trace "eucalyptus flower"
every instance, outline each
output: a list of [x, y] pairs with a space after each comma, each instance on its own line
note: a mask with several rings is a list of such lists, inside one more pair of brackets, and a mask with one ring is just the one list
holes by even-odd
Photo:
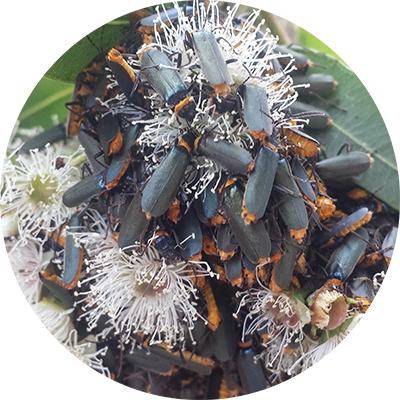
[[46, 298], [32, 305], [32, 309], [34, 310], [38, 317], [44, 325], [50, 332], [59, 342], [63, 343], [69, 338], [70, 332], [75, 328], [71, 319], [72, 308], [68, 309], [64, 308], [54, 301]]
[[12, 153], [5, 161], [0, 202], [2, 215], [8, 215], [12, 213], [18, 227], [19, 234], [24, 241], [30, 236], [37, 238], [43, 233], [42, 241], [46, 241], [48, 234], [58, 229], [72, 214], [74, 210], [65, 206], [62, 201], [62, 197], [66, 190], [79, 180], [78, 169], [71, 165], [72, 156], [57, 155], [51, 146], [47, 146], [44, 151], [32, 150], [29, 155]]
[[51, 252], [45, 252], [38, 241], [28, 239], [25, 244], [18, 240], [9, 251], [8, 254], [10, 262], [16, 276], [18, 282], [28, 302], [31, 304], [37, 303], [39, 300], [41, 287], [42, 285], [39, 277], [39, 273], [45, 270], [50, 261], [52, 254]]
[[87, 267], [87, 277], [80, 282], [81, 289], [78, 295], [84, 299], [80, 301], [85, 311], [81, 317], [86, 319], [89, 332], [97, 326], [101, 318], [107, 317], [108, 323], [112, 328], [106, 329], [103, 335], [115, 329], [115, 334], [120, 334], [123, 341], [129, 341], [131, 334], [139, 332], [151, 336], [150, 343], [163, 341], [171, 344], [184, 340], [185, 334], [194, 327], [194, 323], [200, 316], [196, 306], [197, 290], [193, 282], [193, 277], [209, 275], [208, 265], [202, 262], [168, 261], [160, 255], [156, 249], [150, 245], [143, 248], [139, 246], [128, 249], [120, 249], [113, 235], [105, 235], [107, 228], [104, 223], [98, 223], [98, 232], [88, 232], [82, 240], [87, 250], [89, 257], [86, 261]]

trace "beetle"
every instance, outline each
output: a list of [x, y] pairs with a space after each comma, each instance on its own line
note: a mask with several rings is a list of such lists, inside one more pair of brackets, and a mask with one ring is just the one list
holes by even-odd
[[283, 129], [285, 137], [291, 143], [290, 151], [295, 154], [306, 157], [312, 157], [318, 155], [320, 150], [320, 145], [318, 141], [305, 133], [294, 126], [289, 126]]
[[199, 30], [191, 33], [190, 37], [201, 68], [201, 71], [214, 89], [216, 93], [224, 97], [230, 92], [230, 87], [233, 83], [233, 81], [224, 58], [220, 47], [213, 33], [208, 31]]
[[385, 249], [382, 245], [385, 236], [381, 233], [381, 229], [385, 227], [385, 225], [382, 225], [375, 229], [375, 224], [373, 220], [373, 223], [366, 226], [365, 227], [369, 233], [370, 239], [367, 245], [367, 248], [362, 258], [358, 264], [358, 270], [363, 272], [367, 269], [369, 270], [367, 274], [371, 273], [376, 270], [384, 268], [385, 264], [384, 260], [384, 254], [385, 250], [390, 250], [390, 248]]
[[243, 283], [242, 268], [242, 261], [241, 256], [239, 252], [235, 253], [232, 257], [224, 261], [224, 266], [226, 279], [234, 286], [242, 287]]
[[148, 15], [140, 19], [135, 25], [138, 32], [144, 35], [153, 35], [155, 31], [160, 31], [163, 29], [161, 24], [165, 24], [169, 26], [175, 22], [178, 18], [180, 13], [182, 13], [187, 16], [193, 14], [193, 7], [186, 5], [182, 7], [167, 9], [155, 14]]
[[97, 124], [96, 129], [101, 147], [104, 153], [106, 159], [107, 165], [109, 162], [108, 157], [113, 154], [118, 153], [121, 149], [123, 141], [123, 137], [121, 131], [118, 119], [114, 115], [110, 114], [106, 114], [101, 118]]
[[137, 156], [134, 155], [131, 165], [128, 167], [127, 171], [116, 187], [111, 190], [107, 195], [108, 211], [109, 215], [115, 220], [122, 221], [124, 218], [132, 200], [135, 195], [140, 192], [141, 186], [147, 177], [142, 160], [138, 160]]
[[65, 140], [67, 139], [66, 124], [63, 122], [41, 132], [37, 135], [25, 141], [19, 151], [22, 153], [29, 154], [30, 150], [37, 149], [43, 149], [48, 143], [51, 144], [56, 142]]
[[113, 155], [109, 166], [106, 170], [105, 177], [105, 182], [107, 190], [114, 188], [117, 184], [126, 171], [129, 165], [131, 160], [131, 156], [130, 151], [136, 140], [140, 134], [142, 127], [138, 124], [128, 126], [124, 131], [123, 136], [123, 140], [122, 145], [119, 151]]
[[80, 73], [77, 77], [71, 102], [66, 104], [69, 111], [67, 119], [67, 136], [76, 136], [78, 133], [80, 125], [85, 119], [90, 110], [94, 110], [99, 104], [98, 99], [103, 98], [108, 89], [107, 90], [108, 80], [104, 68], [104, 59], [101, 53]]
[[140, 125], [133, 125], [125, 131], [122, 147], [118, 153], [114, 154], [108, 167], [104, 167], [100, 170], [92, 175], [87, 176], [68, 189], [63, 196], [63, 202], [66, 207], [75, 207], [95, 196], [99, 196], [107, 190], [110, 190], [116, 186], [128, 167], [129, 166], [130, 158], [129, 152], [141, 129]]
[[346, 153], [337, 155], [324, 160], [318, 161], [315, 165], [315, 169], [317, 173], [324, 182], [340, 181], [360, 175], [369, 169], [373, 162], [373, 158], [367, 153], [359, 151], [352, 151]]
[[177, 71], [173, 66], [170, 60], [166, 54], [157, 49], [149, 48], [140, 53], [141, 74], [145, 77], [154, 90], [169, 104], [176, 105], [186, 97], [187, 93], [187, 89], [180, 77]]
[[219, 204], [218, 196], [216, 192], [212, 187], [214, 186], [215, 182], [212, 182], [206, 187], [194, 201], [193, 204], [195, 210], [200, 221], [205, 224], [209, 222], [217, 213]]
[[[294, 269], [297, 259], [301, 250], [296, 242], [295, 243], [287, 233], [284, 237], [283, 245], [284, 249], [281, 257], [279, 261], [274, 265], [273, 272], [273, 277], [271, 286], [273, 290], [278, 291], [288, 288], [291, 282]], [[276, 289], [275, 283], [278, 287]]]
[[[226, 301], [226, 297], [231, 295], [231, 290], [225, 290], [212, 279], [208, 283], [213, 294], [215, 301], [211, 308], [216, 315], [215, 317], [218, 321], [218, 327], [208, 334], [205, 342], [204, 355], [212, 356], [216, 358], [220, 363], [224, 363], [234, 359], [236, 347], [235, 321], [233, 320], [231, 305]], [[209, 303], [207, 299], [207, 306], [209, 309]]]
[[387, 264], [387, 266], [389, 266], [391, 261], [394, 249], [394, 244], [395, 246], [398, 231], [398, 227], [394, 226], [389, 230], [382, 243], [382, 249], [384, 249], [385, 250], [383, 254]]
[[202, 251], [207, 255], [212, 256], [216, 256], [218, 255], [218, 251], [217, 249], [215, 240], [213, 235], [211, 231], [210, 233], [204, 226], [203, 233], [203, 240]]
[[383, 203], [373, 195], [365, 190], [359, 187], [355, 187], [348, 192], [344, 195], [342, 191], [334, 191], [334, 187], [332, 190], [336, 198], [340, 198], [344, 204], [342, 208], [347, 212], [352, 212], [356, 208], [363, 206], [367, 207], [375, 213], [380, 213], [384, 212], [385, 208], [385, 204]]
[[261, 146], [255, 158], [254, 168], [249, 177], [246, 186], [243, 199], [242, 216], [246, 224], [253, 222], [261, 218], [265, 213], [272, 190], [273, 185], [278, 164], [279, 157], [277, 153], [265, 146]]
[[323, 221], [328, 219], [332, 216], [336, 209], [333, 198], [327, 194], [327, 190], [324, 184], [320, 178], [315, 172], [315, 169], [311, 165], [307, 165], [306, 172], [310, 182], [315, 182], [316, 192], [316, 198], [315, 205], [317, 208], [317, 216], [319, 221]]
[[62, 280], [54, 273], [48, 269], [39, 273], [39, 277], [40, 281], [47, 290], [58, 300], [67, 308], [73, 308], [76, 301], [74, 295], [62, 284]]
[[71, 187], [64, 193], [62, 198], [63, 204], [67, 207], [76, 207], [85, 202], [96, 196], [99, 196], [107, 190], [104, 177], [105, 171], [103, 170], [91, 175], [89, 175], [84, 178]]
[[144, 236], [149, 225], [149, 221], [146, 216], [142, 209], [142, 194], [138, 191], [134, 196], [128, 208], [122, 221], [121, 227], [119, 231], [118, 240], [118, 244], [121, 249], [125, 249], [129, 250], [132, 246], [141, 242]]
[[313, 243], [316, 247], [328, 242], [332, 238], [336, 236], [345, 236], [349, 233], [364, 225], [370, 221], [373, 213], [366, 207], [362, 207], [358, 209], [358, 210], [351, 214], [342, 218], [331, 227], [327, 230], [323, 232], [319, 235], [314, 237]]
[[280, 57], [279, 60], [282, 65], [287, 66], [290, 62], [294, 62], [295, 67], [304, 73], [306, 73], [313, 65], [312, 61], [310, 60], [304, 55], [286, 46], [276, 45], [274, 49], [276, 53], [289, 56], [285, 57]]
[[350, 276], [353, 271], [355, 266], [362, 256], [366, 248], [369, 238], [367, 230], [362, 227], [360, 227], [352, 233], [348, 235], [340, 245], [338, 245], [332, 253], [325, 268], [330, 279], [339, 279], [342, 283]]
[[304, 119], [308, 120], [308, 121], [304, 128], [317, 129], [324, 129], [332, 124], [332, 119], [326, 111], [314, 106], [296, 100], [290, 107], [291, 112], [293, 113], [291, 116], [292, 119]]
[[297, 75], [293, 76], [293, 82], [298, 93], [300, 98], [305, 98], [311, 95], [315, 95], [325, 97], [332, 93], [336, 89], [337, 83], [332, 75], [319, 73], [313, 73], [315, 74], [303, 75]]
[[259, 86], [248, 84], [244, 84], [239, 87], [239, 92], [243, 98], [244, 108], [244, 119], [251, 133], [255, 139], [261, 139], [271, 135], [273, 127], [272, 120], [268, 104], [268, 98], [266, 90]]
[[80, 143], [84, 150], [88, 161], [93, 172], [97, 173], [104, 170], [105, 164], [104, 153], [99, 142], [92, 132], [86, 126], [85, 122], [82, 122], [79, 128], [79, 131], [77, 135]]
[[238, 245], [237, 241], [235, 239], [229, 224], [223, 224], [219, 226], [218, 225], [216, 237], [218, 254], [219, 258], [223, 261], [230, 260], [236, 252]]
[[195, 151], [201, 155], [205, 156], [221, 166], [226, 170], [234, 173], [245, 174], [253, 169], [254, 165], [254, 161], [250, 152], [243, 148], [235, 144], [222, 139], [218, 140], [209, 134], [198, 136], [195, 142]]
[[228, 113], [233, 116], [234, 120], [238, 118], [239, 115], [241, 115], [241, 100], [237, 93], [233, 94], [227, 94], [224, 98], [214, 95], [211, 96], [210, 100], [215, 107], [216, 113], [221, 114]]
[[199, 356], [186, 350], [172, 351], [166, 343], [163, 342], [158, 344], [147, 346], [150, 353], [155, 355], [174, 364], [189, 370], [199, 373], [199, 374], [210, 375], [216, 363], [212, 359], [205, 357]]
[[267, 380], [264, 373], [260, 360], [256, 360], [256, 355], [252, 346], [250, 342], [239, 342], [237, 349], [236, 358], [236, 363], [240, 378], [241, 384], [245, 394], [249, 394], [263, 390], [267, 388]]
[[275, 177], [275, 186], [281, 189], [276, 191], [275, 195], [278, 211], [282, 219], [290, 231], [292, 237], [299, 243], [302, 241], [306, 234], [309, 223], [308, 213], [302, 196], [291, 171], [290, 166], [286, 158], [279, 159]]
[[169, 104], [173, 106], [176, 113], [189, 121], [193, 120], [196, 114], [194, 101], [192, 97], [188, 96], [188, 90], [177, 71], [166, 54], [157, 49], [151, 48], [145, 48], [139, 55], [141, 67], [141, 74], [145, 77], [152, 88]]
[[127, 363], [132, 364], [150, 371], [156, 372], [162, 374], [166, 374], [170, 372], [173, 366], [172, 362], [156, 355], [154, 352], [149, 352], [146, 348], [133, 347], [130, 351], [125, 354], [124, 359]]
[[131, 103], [142, 106], [143, 104], [143, 98], [136, 90], [138, 86], [138, 80], [135, 73], [133, 69], [127, 62], [124, 58], [119, 50], [115, 48], [111, 48], [106, 57], [106, 61], [108, 66], [111, 70], [121, 90], [125, 95], [128, 101]]
[[304, 196], [308, 199], [311, 204], [315, 203], [316, 197], [315, 191], [312, 185], [305, 169], [300, 161], [298, 157], [293, 157], [290, 164], [292, 172], [295, 178], [296, 182]]
[[194, 138], [192, 132], [186, 132], [172, 148], [164, 158], [145, 185], [142, 198], [142, 207], [148, 218], [160, 216], [166, 212], [170, 206], [177, 193], [187, 167], [191, 159], [191, 152], [193, 148], [193, 144]]
[[162, 258], [163, 258], [168, 262], [172, 263], [174, 261], [178, 258], [178, 254], [176, 250], [177, 246], [176, 241], [165, 231], [159, 230], [155, 232], [154, 231], [151, 242], [152, 244], [160, 254]]
[[[253, 273], [257, 273], [257, 264], [253, 263], [244, 255], [242, 255], [242, 263], [245, 273], [249, 273], [247, 272]], [[271, 260], [271, 256], [270, 258], [270, 262], [272, 262]], [[271, 250], [271, 255], [272, 253], [272, 248]], [[271, 244], [272, 246], [272, 242], [271, 240]]]
[[221, 322], [221, 318], [216, 301], [214, 295], [213, 291], [208, 281], [206, 281], [203, 289], [203, 293], [207, 306], [207, 324], [208, 328], [215, 332], [219, 327]]
[[352, 279], [347, 283], [347, 287], [350, 291], [353, 296], [359, 298], [367, 299], [372, 302], [374, 299], [376, 294], [374, 288], [373, 281], [367, 276], [362, 273], [361, 274], [357, 268], [353, 274]]
[[270, 263], [275, 264], [279, 261], [282, 255], [283, 235], [279, 226], [277, 222], [277, 217], [272, 213], [267, 221], [267, 225], [271, 240], [271, 244]]
[[248, 259], [255, 264], [265, 263], [268, 259], [271, 248], [271, 244], [269, 235], [264, 223], [260, 220], [248, 225], [246, 225], [241, 215], [242, 209], [243, 195], [235, 182], [232, 182], [229, 186], [224, 188], [222, 207], [223, 210], [226, 215], [229, 224], [235, 237], [238, 242], [241, 249]]

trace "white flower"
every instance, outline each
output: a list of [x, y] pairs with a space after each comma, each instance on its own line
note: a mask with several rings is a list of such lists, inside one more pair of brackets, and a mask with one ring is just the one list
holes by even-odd
[[23, 243], [20, 241], [16, 242], [13, 247], [8, 253], [9, 259], [19, 284], [26, 298], [30, 304], [36, 303], [39, 301], [40, 289], [42, 285], [38, 274], [45, 269], [49, 263], [52, 253], [50, 252], [44, 253], [42, 247], [35, 241], [30, 239]]
[[[107, 315], [112, 326], [121, 336], [123, 341], [128, 341], [132, 333], [140, 332], [151, 336], [150, 343], [163, 341], [171, 344], [183, 339], [188, 329], [192, 329], [195, 321], [199, 316], [196, 306], [196, 289], [192, 283], [195, 268], [197, 276], [210, 274], [202, 268], [203, 263], [179, 261], [168, 264], [151, 245], [144, 248], [132, 248], [129, 254], [119, 248], [117, 242], [109, 235], [106, 239], [102, 231], [105, 224], [99, 223], [100, 232], [86, 233], [86, 246], [89, 256], [87, 272], [89, 276], [81, 282], [82, 291], [85, 313], [81, 316], [87, 319], [89, 331], [95, 327], [102, 316]], [[113, 328], [103, 331], [103, 335], [107, 335]], [[86, 286], [90, 289], [85, 291]]]
[[14, 212], [10, 211], [6, 213], [1, 213], [1, 224], [4, 238], [16, 238], [14, 237], [18, 235], [18, 222], [14, 217]]
[[82, 342], [78, 342], [78, 333], [74, 328], [70, 333], [68, 338], [64, 344], [65, 348], [69, 351], [82, 362], [106, 377], [110, 379], [111, 374], [108, 368], [103, 366], [102, 359], [98, 356], [104, 356], [107, 351], [107, 347], [97, 349], [96, 340], [93, 336], [85, 338]]
[[39, 302], [32, 305], [32, 308], [45, 326], [56, 339], [62, 343], [66, 341], [68, 338], [72, 329], [74, 328], [70, 315], [73, 311], [73, 309], [65, 309], [56, 303], [48, 299], [44, 299]]
[[65, 191], [79, 180], [78, 170], [70, 165], [72, 156], [57, 156], [49, 145], [44, 151], [40, 152], [36, 150], [31, 151], [30, 155], [18, 154], [11, 154], [4, 163], [4, 169], [0, 202], [2, 209], [2, 214], [14, 213], [14, 219], [17, 223], [19, 232], [23, 240], [30, 236], [37, 237], [41, 231], [46, 235], [50, 232], [55, 230], [70, 217], [73, 211], [65, 206], [62, 201], [62, 197]]

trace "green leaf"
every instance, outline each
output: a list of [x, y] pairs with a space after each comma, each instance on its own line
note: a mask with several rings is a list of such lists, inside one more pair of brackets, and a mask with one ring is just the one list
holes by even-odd
[[353, 179], [357, 184], [371, 193], [395, 210], [399, 211], [399, 178], [395, 155], [388, 131], [376, 105], [365, 87], [355, 74], [344, 64], [329, 55], [296, 47], [295, 50], [307, 55], [309, 59], [313, 61], [314, 65], [307, 73], [323, 73], [333, 75], [338, 84], [335, 90], [324, 101], [315, 97], [310, 100], [310, 104], [326, 109], [331, 116], [333, 121], [332, 125], [325, 130], [309, 132], [320, 142], [328, 157], [335, 156], [344, 144], [352, 144], [352, 150], [360, 150], [371, 154], [374, 160], [371, 168], [359, 177]]
[[75, 83], [76, 77], [100, 52], [104, 52], [115, 46], [120, 44], [125, 34], [123, 29], [129, 26], [129, 15], [125, 15], [102, 26], [90, 33], [79, 41], [64, 53], [50, 68], [46, 73], [44, 77], [69, 83]]
[[64, 104], [71, 101], [73, 90], [73, 85], [61, 82], [51, 80], [43, 77], [38, 83], [28, 98], [18, 118], [21, 127], [28, 128], [39, 126], [45, 129], [55, 125], [55, 119], [62, 123], [67, 117], [68, 111]]
[[[42, 69], [45, 73], [46, 77], [57, 80], [70, 83], [74, 83], [77, 75], [99, 54], [99, 50], [102, 53], [120, 44], [129, 34], [129, 17], [134, 9], [122, 8], [119, 17], [108, 21], [104, 24], [89, 25], [88, 32], [82, 32], [80, 40], [66, 40], [63, 49], [58, 49], [55, 57], [49, 57], [49, 61], [48, 65], [42, 65]], [[145, 1], [144, 5], [149, 9], [153, 8], [157, 5], [162, 4], [167, 8], [173, 7], [173, 1], [155, 1], [151, 2]], [[177, 2], [184, 5], [184, 0]]]

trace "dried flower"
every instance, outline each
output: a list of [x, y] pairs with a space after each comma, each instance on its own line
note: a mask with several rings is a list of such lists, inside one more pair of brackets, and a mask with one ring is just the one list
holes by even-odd
[[309, 296], [307, 300], [310, 306], [312, 312], [311, 323], [322, 329], [333, 330], [343, 323], [347, 316], [348, 308], [347, 300], [342, 291], [338, 290], [341, 282], [335, 279], [331, 279], [322, 287]]

